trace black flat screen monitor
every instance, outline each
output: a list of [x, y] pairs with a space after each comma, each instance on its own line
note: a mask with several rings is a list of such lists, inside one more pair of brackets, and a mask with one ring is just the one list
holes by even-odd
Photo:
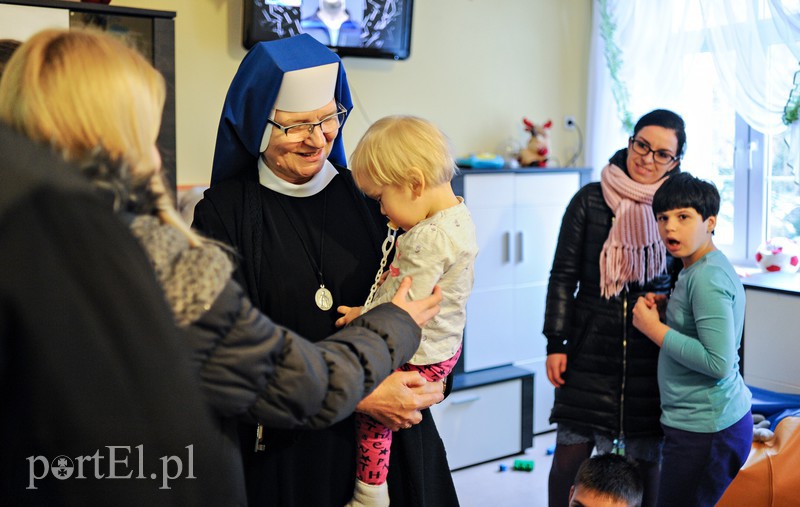
[[[413, 0], [244, 0], [243, 33], [243, 46], [248, 50], [257, 42], [279, 39], [303, 33], [308, 33], [340, 55], [401, 60], [408, 58], [410, 51], [412, 8]], [[349, 19], [333, 29], [323, 21], [326, 17], [319, 13], [326, 3], [335, 4], [344, 4]]]

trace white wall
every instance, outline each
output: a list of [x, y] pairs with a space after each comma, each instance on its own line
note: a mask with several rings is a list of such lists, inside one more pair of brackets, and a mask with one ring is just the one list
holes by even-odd
[[[537, 122], [552, 118], [551, 154], [563, 163], [570, 157], [577, 141], [575, 133], [563, 130], [563, 115], [573, 115], [584, 126], [591, 13], [591, 0], [416, 0], [414, 6], [411, 57], [402, 62], [347, 57], [344, 62], [357, 107], [345, 127], [346, 150], [351, 151], [370, 122], [388, 114], [414, 114], [433, 120], [451, 137], [457, 156], [483, 151], [501, 151], [509, 138], [518, 141], [528, 140], [520, 122], [524, 115]], [[112, 0], [112, 5], [176, 11], [176, 83], [178, 184], [205, 184], [209, 181], [218, 116], [230, 81], [244, 53], [241, 44], [241, 20], [243, 0]]]

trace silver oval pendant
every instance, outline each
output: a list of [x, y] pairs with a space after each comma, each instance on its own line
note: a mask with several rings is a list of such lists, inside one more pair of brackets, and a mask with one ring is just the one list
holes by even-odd
[[333, 304], [332, 295], [330, 291], [323, 285], [315, 292], [315, 302], [318, 307], [319, 308], [324, 311], [330, 310]]

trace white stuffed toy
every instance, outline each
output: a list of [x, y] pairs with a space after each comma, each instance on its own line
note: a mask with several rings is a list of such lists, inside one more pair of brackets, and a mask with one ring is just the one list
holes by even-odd
[[792, 273], [797, 271], [800, 266], [800, 245], [793, 240], [783, 237], [777, 237], [769, 240], [759, 246], [755, 258], [756, 262], [764, 272], [787, 272]]

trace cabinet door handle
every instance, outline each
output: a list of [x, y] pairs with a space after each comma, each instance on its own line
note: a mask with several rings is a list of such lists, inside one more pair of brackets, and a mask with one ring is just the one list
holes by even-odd
[[511, 239], [510, 237], [511, 235], [509, 231], [503, 232], [503, 242], [502, 263], [506, 263], [510, 262], [511, 248], [510, 243]]
[[478, 395], [475, 395], [468, 397], [457, 400], [451, 401], [451, 405], [455, 406], [456, 405], [460, 405], [474, 402], [480, 400], [480, 396]]
[[517, 235], [517, 249], [516, 247], [517, 252], [516, 256], [517, 258], [517, 262], [520, 263], [523, 261], [523, 252], [524, 248], [523, 239], [523, 232], [518, 230]]

